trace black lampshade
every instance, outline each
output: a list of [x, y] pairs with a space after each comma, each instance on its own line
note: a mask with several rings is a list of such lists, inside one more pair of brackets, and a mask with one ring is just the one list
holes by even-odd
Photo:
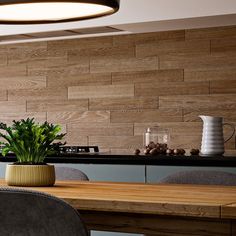
[[68, 0], [70, 1], [62, 0], [33, 0], [29, 1], [23, 0], [0, 0], [0, 24], [34, 24], [51, 23], [55, 23], [73, 21], [94, 18], [98, 17], [112, 14], [118, 11], [119, 7], [119, 0]]

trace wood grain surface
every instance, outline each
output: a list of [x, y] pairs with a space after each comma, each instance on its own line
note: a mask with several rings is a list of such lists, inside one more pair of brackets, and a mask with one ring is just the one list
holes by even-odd
[[[46, 119], [47, 121], [62, 124], [67, 133], [66, 141], [75, 145], [81, 145], [88, 142], [98, 145], [102, 145], [105, 150], [133, 152], [133, 148], [143, 147], [143, 142], [140, 138], [148, 127], [156, 124], [161, 127], [168, 128], [171, 133], [170, 148], [198, 148], [201, 143], [202, 122], [197, 116], [202, 115], [222, 116], [226, 122], [236, 123], [236, 25], [232, 26], [180, 30], [100, 37], [14, 44], [0, 45], [0, 121], [6, 121], [10, 123], [12, 119], [30, 116], [34, 114], [38, 120]], [[233, 139], [225, 146], [227, 153], [235, 149]], [[134, 127], [140, 127], [132, 133], [129, 127], [126, 133], [127, 123]], [[72, 132], [71, 125], [75, 125], [79, 128]], [[119, 136], [115, 145], [110, 146], [112, 142]], [[93, 133], [91, 127], [95, 128]]]
[[145, 234], [145, 236], [188, 236], [192, 235], [197, 236], [234, 236], [235, 234], [231, 231], [231, 227], [235, 227], [230, 220], [224, 220], [208, 219], [196, 217], [194, 218], [170, 216], [165, 216], [149, 214], [141, 214], [105, 212], [101, 212], [81, 211], [80, 209], [80, 213], [85, 221], [87, 227], [92, 230], [111, 231], [120, 232], [134, 233], [138, 233]]
[[[54, 187], [32, 187], [26, 188], [48, 193], [65, 200], [77, 209], [86, 210], [92, 210], [114, 212], [139, 213], [164, 215], [185, 216], [206, 217], [219, 219], [220, 218], [224, 218], [224, 214], [221, 214], [221, 208], [234, 202], [236, 203], [236, 187], [208, 186], [184, 185], [173, 185], [130, 183], [95, 182], [74, 181], [57, 181]], [[5, 181], [1, 180], [0, 182], [1, 186], [6, 186]], [[232, 214], [236, 214], [236, 207]]]
[[[93, 230], [111, 231], [135, 233], [142, 233], [149, 236], [176, 236], [180, 235], [187, 236], [191, 235], [198, 236], [235, 236], [236, 202], [236, 187], [185, 185], [174, 185], [131, 183], [96, 182], [78, 181], [57, 181], [54, 187], [28, 187], [28, 189], [44, 192], [55, 196], [64, 200], [77, 209], [78, 209], [88, 229]], [[0, 180], [1, 188], [6, 186], [5, 180]]]

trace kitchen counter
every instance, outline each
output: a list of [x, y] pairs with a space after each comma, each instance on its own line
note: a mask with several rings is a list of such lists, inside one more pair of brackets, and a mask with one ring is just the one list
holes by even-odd
[[[112, 164], [117, 165], [115, 164], [123, 165], [121, 164], [130, 165], [152, 165], [175, 166], [202, 166], [208, 167], [212, 166], [217, 167], [236, 167], [236, 156], [215, 156], [211, 157], [207, 156], [201, 156], [195, 155], [197, 156], [177, 155], [179, 156], [171, 155], [160, 155], [156, 156], [146, 155], [121, 154], [104, 153], [82, 153], [78, 154], [65, 154], [56, 156], [49, 156], [45, 158], [45, 163], [58, 163], [97, 164]], [[0, 157], [0, 162], [16, 162], [16, 157], [12, 155], [8, 155], [7, 157]]]

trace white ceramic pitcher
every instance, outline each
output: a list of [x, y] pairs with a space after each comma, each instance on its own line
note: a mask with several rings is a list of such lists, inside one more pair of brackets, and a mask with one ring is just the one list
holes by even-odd
[[[224, 152], [224, 143], [230, 140], [233, 136], [235, 132], [235, 128], [233, 124], [227, 123], [223, 123], [223, 118], [221, 117], [217, 117], [200, 115], [199, 117], [202, 119], [203, 123], [202, 139], [201, 148], [201, 155], [222, 155]], [[224, 141], [223, 132], [223, 125], [227, 125], [231, 126], [232, 130], [232, 135], [231, 133], [230, 137], [225, 140]]]

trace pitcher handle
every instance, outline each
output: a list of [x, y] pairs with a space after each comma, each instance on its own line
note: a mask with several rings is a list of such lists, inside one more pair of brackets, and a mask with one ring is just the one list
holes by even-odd
[[235, 126], [233, 124], [229, 123], [225, 123], [222, 125], [227, 125], [231, 127], [232, 129], [232, 134], [229, 136], [231, 137], [228, 137], [225, 141], [224, 139], [224, 143], [226, 143], [228, 141], [234, 136], [235, 132]]

